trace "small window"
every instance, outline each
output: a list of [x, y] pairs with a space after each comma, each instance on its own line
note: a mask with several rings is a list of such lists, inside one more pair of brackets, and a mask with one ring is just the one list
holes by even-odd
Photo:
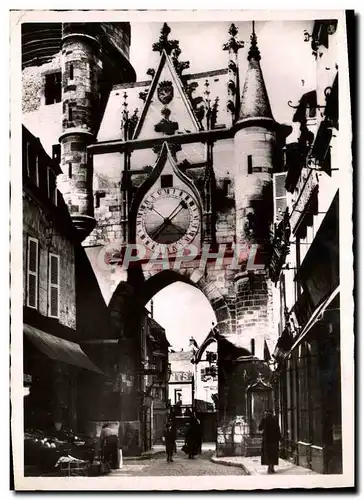
[[247, 157], [248, 165], [248, 174], [252, 174], [252, 155], [248, 155]]
[[56, 199], [56, 177], [53, 171], [48, 167], [47, 172], [48, 170], [48, 197], [52, 203], [56, 205], [57, 200]]
[[229, 195], [230, 187], [231, 182], [230, 179], [224, 179], [223, 184], [224, 195], [227, 196]]
[[60, 276], [59, 269], [59, 256], [54, 254], [49, 253], [49, 281], [48, 285], [49, 301], [49, 316], [55, 318], [59, 318], [59, 287], [60, 289], [59, 280]]
[[27, 152], [27, 158], [28, 160], [27, 169], [29, 173], [29, 177], [32, 183], [36, 185], [38, 185], [39, 181], [39, 174], [37, 174], [38, 167], [38, 163], [37, 156], [34, 150], [31, 146], [32, 145], [28, 145]]
[[255, 339], [251, 339], [251, 353], [254, 357], [255, 353]]
[[40, 183], [39, 180], [39, 168], [40, 170], [39, 163], [39, 155], [36, 155], [35, 168], [35, 178], [36, 184], [39, 188]]
[[173, 175], [162, 175], [161, 178], [161, 188], [168, 188], [173, 187]]
[[60, 163], [61, 155], [61, 145], [59, 144], [56, 144], [52, 145], [52, 156], [53, 160], [57, 162], [58, 164]]
[[69, 105], [68, 108], [68, 119], [69, 121], [73, 121], [73, 109], [71, 105]]
[[68, 176], [71, 180], [72, 176], [72, 164], [73, 163], [69, 162], [68, 167]]
[[24, 157], [25, 163], [25, 168], [27, 176], [30, 177], [30, 169], [29, 158], [29, 154], [30, 146], [28, 142], [26, 144], [25, 155], [25, 159]]
[[38, 308], [38, 278], [39, 256], [39, 245], [38, 240], [30, 237], [28, 238], [27, 261], [27, 306], [36, 309]]
[[74, 79], [74, 69], [73, 64], [70, 64], [70, 74], [69, 79], [72, 80]]
[[61, 72], [56, 72], [58, 73], [53, 73], [46, 75], [45, 80], [45, 104], [50, 105], [61, 101]]
[[95, 208], [99, 208], [100, 206], [100, 199], [105, 197], [105, 192], [99, 191], [98, 190], [95, 194]]

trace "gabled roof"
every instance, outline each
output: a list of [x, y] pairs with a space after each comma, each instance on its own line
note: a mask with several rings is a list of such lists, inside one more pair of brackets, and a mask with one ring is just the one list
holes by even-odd
[[[176, 71], [170, 58], [164, 50], [163, 50], [158, 68], [151, 83], [144, 107], [134, 133], [133, 139], [141, 138], [146, 133], [145, 138], [151, 138], [150, 130], [145, 127], [148, 116], [151, 115], [153, 128], [157, 120], [162, 119], [162, 115], [158, 113], [151, 107], [154, 102], [161, 111], [165, 106], [155, 98], [158, 84], [163, 81], [170, 80], [173, 85], [175, 93], [170, 107], [173, 108], [177, 105], [178, 109], [172, 113], [171, 120], [175, 119], [182, 123], [183, 130], [179, 129], [178, 131], [188, 133], [187, 131], [193, 132], [197, 132], [202, 129], [197, 120], [189, 100], [184, 91], [182, 83]], [[160, 133], [152, 131], [156, 136], [160, 137]]]

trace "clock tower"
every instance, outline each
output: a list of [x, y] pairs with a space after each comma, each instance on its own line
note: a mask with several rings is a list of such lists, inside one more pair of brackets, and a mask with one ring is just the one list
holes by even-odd
[[[159, 291], [179, 280], [202, 291], [214, 311], [216, 323], [207, 343], [218, 341], [218, 414], [217, 451], [219, 455], [244, 454], [249, 444], [246, 436], [257, 428], [256, 414], [250, 410], [249, 387], [255, 386], [259, 372], [268, 388], [271, 374], [268, 363], [276, 340], [272, 316], [275, 291], [270, 287], [264, 260], [269, 250], [270, 227], [273, 221], [272, 175], [280, 169], [280, 157], [284, 143], [282, 127], [274, 120], [260, 65], [261, 58], [254, 28], [247, 54], [247, 72], [241, 89], [237, 53], [245, 45], [237, 39], [238, 29], [233, 23], [229, 29], [230, 38], [223, 48], [229, 55], [225, 68], [197, 73], [187, 73], [190, 63], [182, 60], [178, 40], [169, 40], [170, 27], [164, 24], [158, 41], [153, 44], [153, 51], [159, 53], [159, 61], [155, 68], [148, 69], [149, 80], [114, 86], [110, 93], [96, 143], [87, 148], [93, 158], [93, 177], [96, 226], [84, 243], [104, 294], [107, 298], [122, 352], [135, 352], [135, 367], [138, 367], [139, 318], [146, 305]], [[132, 266], [123, 266], [123, 255], [134, 245], [140, 245], [145, 256], [129, 255]], [[236, 255], [233, 251], [245, 245], [249, 248]], [[105, 249], [113, 245], [113, 251], [105, 258]], [[135, 382], [134, 395], [139, 390]], [[174, 257], [183, 256], [181, 262]]]

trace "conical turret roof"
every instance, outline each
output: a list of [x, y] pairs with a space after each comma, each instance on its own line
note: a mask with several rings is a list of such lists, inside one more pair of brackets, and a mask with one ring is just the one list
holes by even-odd
[[265, 84], [260, 64], [261, 56], [257, 44], [257, 38], [254, 30], [251, 36], [251, 46], [248, 55], [248, 60], [249, 62], [245, 81], [243, 89], [240, 108], [239, 121], [252, 118], [266, 118], [273, 119], [273, 117]]

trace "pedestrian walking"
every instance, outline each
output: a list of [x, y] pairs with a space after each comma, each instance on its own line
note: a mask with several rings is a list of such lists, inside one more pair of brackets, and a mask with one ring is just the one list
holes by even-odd
[[201, 434], [200, 429], [200, 425], [199, 421], [193, 413], [190, 422], [187, 428], [184, 449], [189, 459], [193, 459], [195, 455], [197, 455], [200, 451], [200, 438]]
[[266, 411], [258, 429], [263, 432], [262, 448], [261, 455], [261, 465], [268, 465], [268, 474], [275, 473], [274, 466], [278, 464], [279, 456], [278, 458], [279, 447], [279, 443], [281, 436], [278, 420], [271, 409]]
[[176, 431], [174, 423], [172, 419], [168, 418], [165, 428], [164, 432], [165, 444], [167, 456], [167, 462], [173, 462], [173, 452], [175, 451], [176, 447]]
[[100, 435], [100, 444], [102, 460], [104, 464], [109, 464], [110, 468], [115, 469], [119, 469], [119, 444], [118, 435], [110, 428], [109, 423], [104, 423]]

